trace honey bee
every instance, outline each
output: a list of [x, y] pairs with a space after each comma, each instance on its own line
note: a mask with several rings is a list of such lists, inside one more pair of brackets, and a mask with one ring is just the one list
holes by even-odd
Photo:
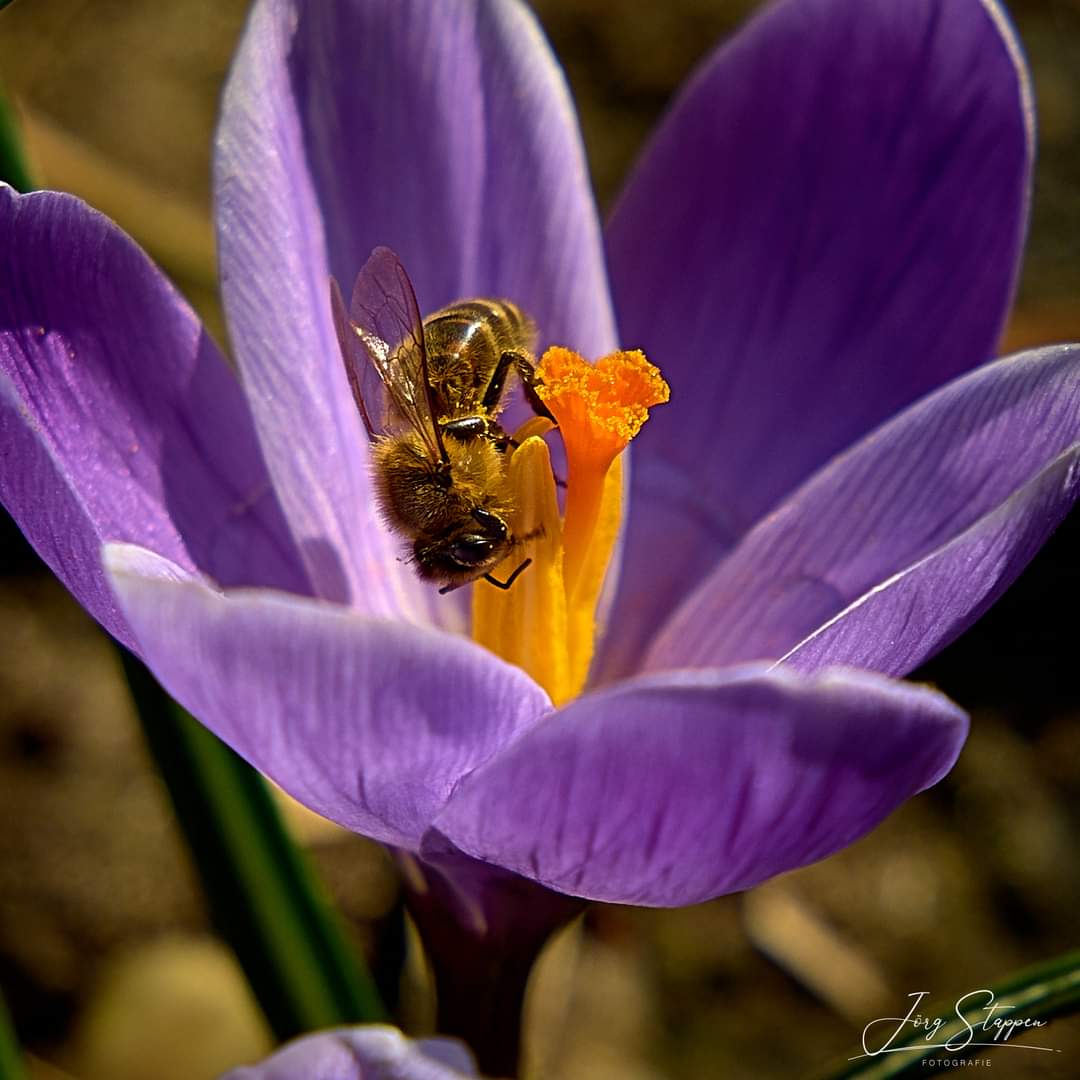
[[336, 283], [331, 284], [332, 311], [351, 391], [372, 442], [377, 498], [387, 523], [413, 543], [411, 557], [421, 578], [441, 583], [442, 594], [481, 578], [507, 590], [532, 561], [525, 559], [504, 582], [490, 573], [515, 547], [533, 536], [514, 536], [510, 523], [514, 503], [507, 476], [507, 450], [513, 442], [497, 421], [512, 375], [517, 375], [534, 410], [550, 416], [535, 392], [537, 380], [533, 364], [536, 330], [532, 320], [516, 305], [506, 300], [476, 299], [453, 304], [421, 320], [413, 287], [398, 257], [386, 247], [376, 248], [357, 278], [348, 315]]

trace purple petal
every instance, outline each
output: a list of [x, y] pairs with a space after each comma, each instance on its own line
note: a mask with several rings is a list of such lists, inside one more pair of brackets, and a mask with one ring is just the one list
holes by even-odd
[[341, 0], [331, 3], [300, 5], [288, 70], [305, 138], [308, 164], [325, 219], [332, 272], [348, 287], [375, 245], [386, 244], [398, 254], [412, 277], [423, 312], [468, 296], [506, 296], [521, 304], [538, 321], [542, 342], [560, 342], [594, 357], [611, 350], [615, 341], [598, 222], [574, 110], [563, 76], [531, 12], [515, 0], [433, 4], [407, 0]]
[[260, 1064], [231, 1070], [220, 1080], [377, 1080], [458, 1080], [478, 1076], [472, 1057], [462, 1044], [448, 1039], [409, 1040], [393, 1027], [369, 1026], [340, 1029], [308, 1035], [290, 1043]]
[[270, 468], [294, 531], [306, 540], [312, 573], [326, 598], [347, 599], [369, 612], [433, 618], [448, 627], [462, 624], [462, 603], [436, 597], [395, 561], [400, 544], [378, 522], [367, 473], [363, 431], [347, 387], [331, 322], [327, 282], [331, 272], [347, 290], [374, 246], [394, 247], [413, 278], [422, 309], [428, 312], [465, 295], [510, 296], [537, 317], [544, 336], [599, 355], [614, 343], [599, 231], [574, 117], [565, 85], [530, 14], [514, 1], [434, 5], [389, 0], [355, 0], [302, 5], [268, 0], [256, 4], [227, 88], [215, 164], [223, 290], [236, 354], [245, 375]]
[[5, 251], [0, 280], [0, 498], [41, 555], [90, 612], [127, 645], [138, 648], [114, 601], [99, 560], [103, 539], [145, 544], [188, 570], [198, 570], [227, 585], [263, 585], [305, 593], [310, 588], [270, 484], [239, 385], [191, 310], [137, 246], [107, 219], [71, 196], [48, 192], [22, 196], [0, 187], [0, 246]]
[[147, 552], [127, 547], [108, 547], [106, 560], [114, 590], [153, 671], [173, 696], [250, 763], [311, 809], [361, 834], [410, 850], [459, 780], [551, 707], [545, 694], [527, 675], [462, 637], [365, 616], [330, 604], [260, 590], [223, 594]]
[[753, 886], [772, 876], [827, 856], [863, 835], [907, 798], [939, 780], [955, 761], [968, 730], [965, 716], [942, 695], [860, 672], [834, 671], [810, 680], [783, 672], [747, 668], [693, 673], [671, 673], [580, 698], [533, 729], [464, 780], [434, 825], [466, 854], [506, 867], [560, 891], [599, 900], [661, 906], [684, 905]]
[[289, 47], [289, 14], [281, 5], [259, 4], [254, 8], [225, 90], [215, 163], [215, 191], [222, 292], [233, 345], [271, 475], [318, 595], [357, 606], [368, 613], [424, 620], [428, 608], [416, 580], [396, 560], [399, 544], [379, 523], [368, 471], [366, 437], [350, 396], [330, 316], [329, 273], [318, 206], [304, 158], [302, 136], [285, 67]]
[[[909, 671], [971, 624], [1017, 575], [1080, 494], [1080, 346], [1058, 346], [1018, 355], [981, 368], [916, 404], [829, 464], [748, 535], [661, 631], [645, 661], [648, 668], [711, 667], [752, 658], [780, 657], [827, 623], [828, 632], [801, 661], [813, 664], [854, 662], [893, 674]], [[851, 606], [860, 613], [848, 628], [830, 622]], [[859, 627], [869, 636], [857, 643], [849, 636]]]
[[1066, 507], [1080, 496], [1080, 447], [1075, 447], [1059, 457], [1000, 506], [926, 558], [870, 590], [799, 643], [781, 661], [804, 671], [840, 663], [898, 675], [909, 673], [956, 638], [988, 609], [1024, 568], [1059, 523]]
[[[614, 617], [620, 632], [605, 663], [609, 676], [631, 668], [649, 634], [758, 518], [830, 457], [922, 394], [992, 356], [1011, 297], [1026, 218], [1032, 139], [1030, 90], [1015, 39], [992, 0], [789, 0], [771, 6], [700, 69], [658, 131], [619, 203], [608, 230], [609, 268], [624, 345], [644, 348], [672, 386], [672, 403], [656, 413], [638, 441], [624, 593]], [[655, 551], [664, 550], [662, 577], [655, 576]]]

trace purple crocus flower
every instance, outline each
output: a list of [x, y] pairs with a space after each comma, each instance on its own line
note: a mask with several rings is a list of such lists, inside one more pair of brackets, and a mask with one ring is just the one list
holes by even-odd
[[[964, 715], [934, 691], [894, 682], [963, 631], [1014, 579], [1077, 497], [1080, 352], [1059, 346], [989, 363], [1010, 301], [1026, 219], [1032, 147], [1031, 95], [1014, 37], [993, 0], [780, 0], [709, 58], [684, 89], [632, 173], [602, 238], [564, 80], [530, 14], [515, 0], [438, 4], [395, 0], [257, 1], [226, 89], [214, 170], [221, 281], [239, 380], [169, 283], [116, 227], [68, 195], [0, 193], [4, 250], [0, 495], [38, 550], [97, 620], [147, 662], [167, 688], [236, 750], [310, 808], [443, 874], [448, 896], [541, 886], [581, 898], [678, 906], [744, 888], [838, 850], [949, 770], [966, 734]], [[557, 709], [534, 678], [468, 639], [467, 600], [424, 586], [398, 558], [400, 542], [377, 520], [363, 429], [346, 387], [327, 298], [328, 276], [348, 283], [376, 244], [398, 251], [427, 311], [467, 295], [510, 296], [536, 318], [542, 338], [596, 357], [623, 343], [646, 350], [673, 390], [635, 447], [618, 579], [586, 692]]]
[[470, 1054], [460, 1043], [444, 1039], [409, 1040], [395, 1029], [383, 1025], [337, 1029], [307, 1036], [291, 1042], [262, 1062], [230, 1071], [220, 1080], [385, 1080], [467, 1080], [478, 1076]]

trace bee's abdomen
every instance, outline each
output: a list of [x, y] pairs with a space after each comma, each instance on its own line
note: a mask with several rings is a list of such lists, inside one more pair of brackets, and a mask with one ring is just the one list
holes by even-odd
[[518, 351], [531, 352], [535, 343], [535, 327], [531, 319], [515, 304], [506, 300], [479, 298], [456, 303], [433, 314], [424, 321], [424, 331], [429, 353], [457, 352], [479, 358], [485, 355], [497, 357], [506, 351]]

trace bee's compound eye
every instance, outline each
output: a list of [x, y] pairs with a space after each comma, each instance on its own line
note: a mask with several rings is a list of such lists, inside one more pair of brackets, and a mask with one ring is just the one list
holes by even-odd
[[450, 556], [454, 561], [463, 566], [470, 567], [476, 566], [488, 561], [491, 557], [495, 544], [490, 538], [473, 535], [467, 535], [456, 540], [450, 550]]

